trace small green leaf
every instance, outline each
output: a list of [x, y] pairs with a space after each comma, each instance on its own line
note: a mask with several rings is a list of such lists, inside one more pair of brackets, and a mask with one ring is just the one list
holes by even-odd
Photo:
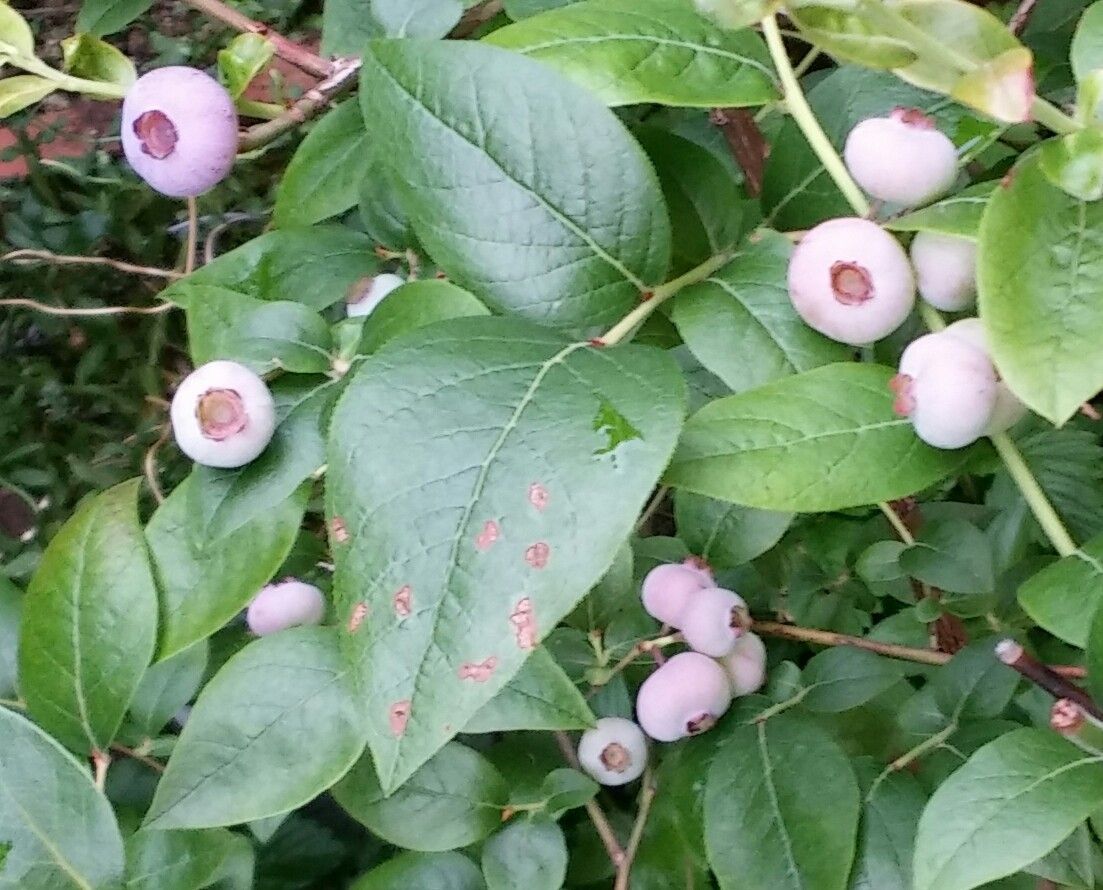
[[485, 890], [485, 884], [478, 868], [470, 859], [460, 853], [450, 852], [425, 854], [406, 851], [386, 861], [361, 877], [351, 886], [349, 890], [409, 890], [414, 887], [436, 890]]
[[114, 46], [91, 34], [83, 33], [61, 40], [61, 44], [65, 71], [75, 76], [118, 85], [126, 88], [133, 84], [137, 78], [136, 66], [127, 56]]
[[[32, 105], [53, 92], [57, 86], [56, 82], [34, 75], [15, 75], [0, 80], [0, 120]], [[0, 11], [9, 8], [0, 3]]]
[[525, 20], [495, 31], [486, 41], [534, 58], [555, 68], [612, 105], [654, 103], [673, 106], [708, 107], [718, 106], [739, 107], [765, 104], [775, 98], [774, 75], [762, 39], [752, 30], [725, 30], [692, 9], [691, 5], [661, 0], [584, 0]]
[[992, 194], [998, 186], [997, 182], [989, 181], [974, 184], [951, 196], [931, 205], [894, 218], [884, 223], [885, 228], [895, 231], [923, 231], [975, 239], [978, 235], [982, 217]]
[[25, 58], [31, 58], [35, 57], [34, 36], [30, 26], [20, 13], [6, 3], [0, 3], [0, 56], [21, 56]]
[[515, 819], [503, 829], [490, 838], [483, 847], [482, 866], [488, 890], [560, 890], [564, 885], [568, 861], [568, 851], [562, 831], [556, 823], [545, 819]]
[[994, 652], [995, 638], [988, 638], [974, 641], [956, 653], [948, 664], [939, 669], [930, 683], [935, 702], [942, 713], [954, 719], [969, 718], [993, 718], [1001, 714], [1010, 702], [1019, 680], [1019, 674], [998, 660]]
[[829, 2], [821, 4], [798, 4], [791, 18], [805, 37], [840, 61], [852, 62], [872, 68], [887, 69], [899, 68], [914, 63], [918, 54], [905, 40], [884, 33], [849, 10], [854, 4], [842, 3], [843, 9], [830, 8], [833, 4]]
[[848, 890], [886, 890], [890, 888], [910, 888], [912, 884], [912, 864], [916, 829], [927, 799], [920, 783], [907, 772], [882, 772], [882, 764], [863, 757], [855, 765], [864, 793], [856, 860]]
[[1103, 610], [1097, 607], [1090, 622], [1086, 652], [1086, 660], [1088, 671], [1088, 687], [1094, 697], [1100, 698], [1103, 691]]
[[928, 447], [916, 437], [908, 420], [893, 414], [888, 383], [894, 372], [888, 368], [867, 364], [834, 364], [782, 379], [747, 392], [714, 401], [693, 415], [687, 422], [664, 481], [673, 486], [731, 502], [765, 509], [806, 512], [836, 510], [907, 496], [950, 475], [968, 458], [969, 451], [943, 451]]
[[161, 630], [158, 657], [162, 660], [211, 635], [239, 612], [272, 577], [290, 551], [301, 521], [308, 491], [304, 488], [223, 538], [214, 538], [209, 534], [210, 518], [220, 504], [189, 492], [196, 482], [191, 476], [173, 491], [151, 518], [145, 532], [161, 588]]
[[1097, 129], [1088, 129], [1044, 142], [1039, 151], [1039, 166], [1051, 183], [1075, 198], [1085, 201], [1096, 201], [1103, 197], [1103, 132]]
[[218, 50], [217, 61], [220, 78], [234, 99], [240, 98], [248, 86], [266, 67], [275, 55], [274, 45], [259, 34], [249, 33], [238, 34], [224, 49]]
[[793, 514], [745, 507], [679, 490], [675, 495], [675, 516], [678, 534], [692, 553], [700, 556], [715, 569], [729, 569], [745, 564], [766, 552], [779, 542], [792, 522]]
[[1103, 602], [1103, 534], [1087, 542], [1077, 553], [1061, 559], [1038, 572], [1021, 585], [1018, 591], [1019, 602], [1028, 615], [1047, 631], [1073, 645], [1083, 648], [1088, 644], [1089, 625], [1085, 618], [1094, 614]]
[[904, 677], [904, 671], [900, 663], [864, 650], [847, 647], [828, 648], [812, 657], [802, 672], [801, 684], [807, 691], [801, 702], [810, 710], [829, 713], [845, 711], [857, 707], [874, 698], [894, 685]]
[[273, 220], [277, 227], [292, 225], [306, 226], [340, 214], [357, 204], [362, 181], [367, 175], [372, 162], [371, 141], [357, 102], [347, 101], [332, 109], [314, 125], [289, 162], [277, 191]]
[[152, 6], [153, 0], [84, 0], [77, 18], [76, 27], [78, 31], [102, 37], [119, 31], [146, 12]]
[[437, 38], [445, 36], [460, 20], [464, 6], [459, 0], [370, 0], [371, 15], [378, 29], [376, 35], [394, 38]]
[[594, 715], [579, 690], [542, 646], [530, 655], [520, 670], [500, 692], [478, 710], [464, 727], [464, 733], [484, 733], [523, 730], [557, 730], [584, 729], [594, 725]]
[[1080, 18], [1073, 36], [1070, 49], [1070, 61], [1076, 80], [1082, 81], [1088, 78], [1093, 72], [1103, 69], [1103, 2], [1095, 2], [1088, 6]]
[[193, 831], [141, 830], [126, 839], [126, 877], [125, 890], [178, 890], [207, 887], [216, 879], [233, 846], [234, 835], [222, 828]]
[[6, 709], [0, 707], [0, 793], [5, 801], [0, 810], [0, 880], [5, 887], [50, 890], [83, 890], [116, 886], [123, 878], [124, 864], [123, 843], [109, 802], [96, 789], [87, 768], [30, 721]]
[[501, 817], [508, 798], [508, 787], [498, 770], [478, 752], [456, 742], [450, 742], [420, 767], [398, 790], [387, 796], [380, 785], [370, 756], [364, 755], [333, 791], [335, 798], [350, 814], [377, 835], [397, 846], [424, 852], [439, 852], [463, 847], [485, 838], [501, 825]]
[[147, 828], [202, 828], [239, 824], [295, 809], [328, 788], [347, 771], [362, 751], [361, 706], [354, 694], [330, 628], [299, 627], [256, 640], [231, 659], [204, 688], [177, 743], [144, 822]]
[[600, 789], [596, 782], [576, 769], [560, 768], [548, 773], [540, 787], [540, 795], [547, 813], [552, 819], [557, 819], [565, 812], [582, 806], [595, 797]]
[[26, 593], [20, 642], [19, 679], [30, 713], [42, 727], [75, 752], [86, 756], [94, 750], [107, 751], [153, 653], [157, 630], [157, 595], [137, 513], [138, 479], [123, 483], [84, 501], [50, 543]]
[[927, 584], [952, 593], [963, 594], [989, 593], [995, 589], [994, 557], [991, 543], [985, 534], [973, 524], [962, 519], [951, 518], [930, 523], [923, 528], [914, 545], [908, 547], [900, 556], [900, 566], [908, 574]]
[[1088, 755], [1048, 730], [1022, 728], [1006, 734], [981, 748], [940, 786], [923, 812], [916, 841], [914, 890], [967, 890], [1013, 873], [1049, 852], [1103, 804], [1103, 774], [1098, 757]]
[[447, 281], [424, 280], [406, 283], [389, 294], [364, 321], [361, 351], [371, 353], [388, 341], [399, 335], [434, 322], [463, 317], [488, 315], [489, 311], [481, 301], [467, 291]]

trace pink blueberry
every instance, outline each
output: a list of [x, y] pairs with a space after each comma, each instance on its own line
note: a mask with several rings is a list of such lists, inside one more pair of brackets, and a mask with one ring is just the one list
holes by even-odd
[[721, 657], [732, 651], [737, 641], [750, 625], [749, 613], [745, 601], [732, 591], [716, 587], [710, 587], [700, 591], [693, 596], [683, 614], [681, 629], [686, 643], [697, 652], [714, 657]]
[[655, 567], [644, 578], [641, 590], [641, 597], [645, 610], [658, 620], [673, 627], [680, 628], [683, 615], [692, 596], [712, 584], [711, 575], [696, 567], [684, 564], [664, 564]]
[[636, 708], [639, 725], [651, 738], [667, 742], [708, 731], [726, 711], [732, 701], [732, 690], [726, 671], [715, 660], [696, 652], [682, 652], [671, 657], [645, 680], [638, 692]]
[[289, 578], [266, 586], [257, 594], [248, 606], [246, 618], [250, 631], [259, 636], [269, 635], [295, 626], [320, 624], [325, 614], [325, 599], [319, 588], [301, 581]]
[[762, 687], [766, 674], [766, 649], [762, 639], [752, 632], [746, 632], [737, 640], [731, 652], [721, 659], [721, 663], [727, 672], [730, 680], [734, 696], [739, 697], [752, 694]]
[[626, 784], [638, 778], [643, 772], [647, 762], [647, 744], [643, 732], [635, 722], [623, 718], [607, 717], [598, 719], [594, 727], [584, 732], [578, 746], [579, 761], [583, 768], [594, 780], [603, 785], [614, 786]]

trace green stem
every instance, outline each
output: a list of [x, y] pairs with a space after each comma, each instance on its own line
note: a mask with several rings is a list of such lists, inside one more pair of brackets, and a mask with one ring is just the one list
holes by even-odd
[[991, 440], [996, 449], [1040, 525], [1055, 549], [1062, 557], [1071, 556], [1078, 552], [1078, 548], [1011, 438], [1005, 432], [991, 436]]
[[871, 800], [880, 784], [890, 775], [906, 768], [917, 759], [942, 746], [958, 730], [958, 723], [954, 720], [937, 733], [929, 737], [922, 742], [891, 762], [877, 777], [870, 787], [865, 799], [867, 801]]
[[919, 300], [919, 307], [920, 315], [926, 326], [933, 332], [943, 331], [947, 326], [945, 321], [938, 310], [924, 300]]
[[782, 84], [787, 110], [799, 127], [814, 152], [831, 178], [859, 216], [867, 216], [870, 212], [870, 206], [864, 194], [850, 175], [838, 153], [824, 132], [807, 101], [785, 49], [775, 16], [771, 15], [761, 20], [761, 27], [772, 58]]
[[704, 280], [728, 263], [734, 255], [734, 250], [728, 250], [713, 256], [699, 265], [666, 283], [655, 288], [646, 299], [633, 309], [603, 335], [599, 338], [602, 345], [609, 346], [616, 345], [627, 337], [663, 303], [686, 287]]
[[274, 120], [285, 112], [283, 105], [239, 98], [234, 103], [237, 111], [244, 116], [264, 120]]
[[914, 537], [891, 505], [886, 502], [879, 502], [878, 505], [881, 510], [900, 538], [902, 542], [909, 546], [914, 545], [915, 541]]
[[797, 705], [806, 697], [813, 687], [803, 687], [789, 698], [775, 704], [756, 715], [749, 723], [760, 724]]
[[1036, 96], [1033, 101], [1031, 108], [1031, 113], [1034, 120], [1043, 125], [1057, 134], [1066, 135], [1083, 129], [1083, 125], [1043, 98]]
[[105, 99], [123, 99], [128, 88], [118, 84], [81, 78], [65, 74], [47, 65], [36, 58], [20, 56], [9, 59], [10, 63], [26, 71], [57, 83], [60, 88], [73, 92], [82, 93]]

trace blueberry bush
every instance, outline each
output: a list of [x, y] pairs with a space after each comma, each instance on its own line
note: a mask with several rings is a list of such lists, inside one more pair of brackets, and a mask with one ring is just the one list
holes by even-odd
[[[1075, 0], [327, 0], [318, 6], [185, 0], [197, 36], [134, 59], [126, 29], [158, 20], [149, 0], [82, 0], [71, 36], [50, 47], [30, 14], [0, 3], [0, 110], [18, 132], [43, 103], [80, 95], [111, 105], [119, 137], [79, 163], [30, 159], [27, 182], [5, 185], [0, 486], [0, 888], [88, 890], [718, 888], [737, 890], [1046, 890], [1103, 886], [1103, 172], [1103, 4]], [[278, 58], [314, 84], [261, 100], [245, 91]]]

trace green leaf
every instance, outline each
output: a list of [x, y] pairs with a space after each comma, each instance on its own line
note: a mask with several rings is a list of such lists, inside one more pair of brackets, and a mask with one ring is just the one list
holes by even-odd
[[385, 790], [391, 791], [456, 733], [516, 674], [531, 650], [603, 575], [631, 529], [672, 450], [682, 416], [684, 392], [675, 364], [658, 349], [636, 346], [599, 349], [563, 340], [547, 330], [509, 318], [466, 318], [422, 328], [390, 342], [361, 365], [336, 406], [331, 427], [327, 483], [328, 519], [344, 530], [335, 540], [335, 594], [341, 616], [371, 615], [342, 636], [346, 650], [357, 666], [368, 710], [369, 744]]
[[895, 231], [924, 231], [977, 239], [983, 213], [992, 194], [998, 186], [998, 182], [988, 181], [972, 185], [955, 194], [936, 203], [892, 219], [884, 223], [885, 228]]
[[146, 535], [161, 589], [161, 631], [158, 658], [163, 660], [212, 634], [230, 620], [273, 576], [290, 551], [303, 516], [307, 487], [222, 538], [213, 538], [208, 532], [217, 503], [189, 493], [196, 483], [194, 475], [179, 485], [153, 515], [147, 526]]
[[238, 34], [224, 49], [218, 51], [217, 61], [220, 78], [234, 99], [240, 98], [253, 80], [264, 70], [275, 55], [275, 47], [271, 42], [259, 34], [251, 33]]
[[28, 719], [0, 707], [0, 839], [0, 882], [3, 886], [31, 890], [87, 890], [114, 886], [123, 878], [123, 844], [113, 812], [105, 797], [96, 790], [87, 769]]
[[921, 818], [915, 847], [915, 890], [966, 890], [1015, 872], [1052, 850], [1103, 803], [1103, 775], [1099, 757], [1086, 755], [1069, 742], [1046, 730], [1023, 728], [1004, 735], [980, 749], [936, 790]]
[[257, 459], [239, 469], [224, 470], [195, 466], [192, 477], [192, 496], [212, 507], [205, 514], [207, 522], [202, 534], [210, 541], [216, 541], [235, 532], [251, 521], [279, 508], [281, 504], [294, 494], [299, 485], [319, 470], [325, 463], [325, 426], [331, 408], [340, 388], [340, 382], [313, 377], [285, 376], [276, 380], [270, 387], [276, 406], [278, 422], [272, 441]]
[[909, 496], [951, 474], [968, 458], [969, 451], [943, 451], [928, 447], [916, 437], [908, 421], [893, 414], [888, 383], [894, 372], [888, 368], [866, 364], [833, 364], [777, 381], [747, 392], [713, 401], [688, 419], [665, 481], [669, 485], [735, 503], [772, 510], [809, 512], [835, 510]]
[[440, 852], [466, 846], [485, 838], [501, 825], [502, 813], [509, 796], [508, 786], [498, 770], [481, 754], [456, 742], [450, 742], [420, 767], [399, 789], [388, 796], [381, 787], [370, 756], [364, 755], [333, 791], [335, 798], [355, 818], [385, 840], [400, 847], [425, 852]]
[[685, 342], [700, 362], [738, 393], [787, 376], [835, 362], [848, 361], [853, 350], [812, 331], [797, 314], [788, 295], [787, 269], [792, 247], [786, 237], [772, 232], [760, 232], [743, 246], [728, 265], [702, 283], [687, 288], [674, 300], [672, 318]]
[[1049, 181], [1069, 195], [1083, 201], [1096, 201], [1103, 197], [1103, 133], [1096, 129], [1088, 129], [1044, 142], [1039, 151], [1039, 166]]
[[833, 5], [828, 2], [821, 5], [800, 5], [793, 12], [792, 19], [806, 39], [823, 49], [837, 59], [874, 68], [894, 68], [910, 64], [916, 60], [916, 51], [905, 41], [885, 33], [847, 10], [855, 4], [843, 2], [841, 9], [829, 8]]
[[1089, 626], [1086, 617], [1094, 614], [1103, 602], [1103, 534], [1085, 543], [1078, 552], [1055, 562], [1033, 575], [1018, 589], [1018, 600], [1025, 612], [1044, 629], [1072, 645], [1083, 648], [1088, 644]]
[[434, 322], [470, 316], [480, 316], [490, 314], [483, 303], [467, 291], [447, 281], [423, 280], [406, 283], [389, 294], [364, 321], [361, 348], [364, 353], [372, 353], [389, 340], [399, 335]]
[[[0, 120], [32, 105], [53, 92], [57, 86], [56, 82], [34, 75], [15, 75], [0, 80]], [[0, 10], [7, 9], [4, 5], [0, 3]]]
[[646, 103], [707, 108], [715, 106], [739, 107], [765, 104], [777, 97], [768, 53], [760, 37], [752, 30], [725, 30], [695, 11], [691, 5], [669, 0], [587, 0], [546, 12], [496, 31], [485, 40], [536, 59], [562, 72], [612, 106]]
[[486, 44], [451, 42], [406, 41], [374, 42], [366, 49], [359, 100], [381, 157], [404, 188], [403, 203], [420, 241], [449, 277], [499, 310], [565, 328], [589, 328], [613, 324], [638, 302], [641, 294], [664, 279], [670, 253], [670, 228], [657, 178], [647, 158], [614, 115], [593, 97], [540, 64]]
[[995, 638], [975, 640], [955, 654], [953, 658], [935, 674], [930, 684], [938, 709], [944, 714], [956, 720], [963, 718], [993, 718], [1001, 714], [1010, 702], [1019, 680], [1019, 674], [998, 660], [994, 653]]
[[464, 727], [464, 733], [485, 733], [524, 730], [559, 730], [584, 729], [594, 725], [594, 715], [579, 690], [542, 646], [532, 653], [518, 672], [501, 691], [480, 708]]
[[901, 663], [864, 650], [846, 647], [824, 649], [810, 660], [802, 673], [801, 683], [807, 691], [801, 702], [810, 710], [829, 713], [846, 711], [868, 702], [900, 681], [905, 676]]
[[1029, 49], [1016, 46], [960, 76], [949, 93], [954, 99], [997, 121], [1010, 124], [1030, 122], [1032, 115], [1032, 108], [1035, 98], [1033, 72], [1033, 56]]
[[912, 886], [912, 864], [916, 829], [927, 799], [922, 787], [914, 777], [905, 772], [889, 772], [882, 774], [881, 763], [862, 758], [856, 765], [864, 792], [856, 859], [848, 890], [886, 890], [890, 888], [908, 888]]
[[7, 577], [0, 576], [0, 698], [13, 698], [17, 696], [18, 672], [18, 649], [22, 610], [23, 594]]
[[482, 866], [488, 890], [560, 890], [564, 885], [568, 861], [568, 851], [562, 831], [556, 823], [546, 819], [522, 820], [515, 819], [483, 845]]
[[279, 369], [297, 373], [323, 373], [330, 368], [332, 343], [329, 327], [319, 313], [299, 302], [255, 299], [229, 289], [194, 284], [190, 289], [191, 304], [186, 308], [191, 355], [196, 365], [217, 359], [229, 359], [240, 363], [261, 374]]
[[138, 519], [136, 503], [139, 479], [120, 484], [84, 501], [49, 544], [26, 593], [20, 639], [19, 666], [20, 685], [31, 715], [42, 727], [75, 752], [86, 756], [94, 750], [107, 751], [154, 651], [157, 628], [157, 594]]
[[792, 522], [793, 514], [745, 507], [709, 498], [686, 491], [677, 491], [675, 495], [675, 516], [678, 534], [692, 553], [699, 555], [716, 570], [734, 568], [751, 561], [769, 550], [780, 541]]
[[359, 198], [359, 212], [364, 231], [376, 242], [392, 250], [400, 251], [418, 248], [417, 241], [411, 229], [408, 216], [401, 205], [401, 197], [397, 183], [391, 181], [387, 171], [376, 156], [374, 165], [361, 180]]
[[709, 768], [704, 801], [705, 837], [708, 859], [722, 890], [751, 887], [778, 890], [841, 890], [845, 888], [854, 856], [859, 814], [859, 788], [847, 756], [833, 739], [814, 722], [790, 713], [761, 722], [736, 728], [717, 751]]
[[260, 300], [298, 302], [318, 311], [344, 300], [351, 286], [366, 276], [374, 275], [379, 267], [379, 259], [374, 255], [372, 242], [364, 235], [341, 226], [324, 225], [310, 227], [282, 229], [264, 234], [229, 252], [163, 291], [161, 296], [187, 308], [204, 300], [209, 288], [221, 288]]
[[1086, 823], [1080, 825], [1069, 837], [1045, 856], [1024, 868], [1026, 872], [1048, 880], [1061, 886], [1091, 888], [1095, 885], [1093, 864], [1094, 848], [1092, 837]]
[[1081, 404], [1103, 388], [1103, 353], [1098, 348], [1097, 332], [1103, 328], [1103, 304], [1095, 297], [1103, 280], [1103, 246], [1093, 234], [1103, 222], [1103, 204], [1079, 201], [1051, 184], [1040, 169], [1037, 155], [1018, 165], [1009, 185], [996, 191], [983, 218], [978, 257], [978, 304], [994, 360], [1005, 382], [1028, 407], [1060, 426], [1077, 412]]
[[138, 78], [134, 63], [116, 47], [97, 37], [85, 32], [60, 40], [65, 71], [75, 76], [127, 87], [131, 86]]
[[376, 35], [397, 38], [437, 38], [445, 36], [460, 20], [465, 6], [458, 0], [370, 0], [371, 15], [378, 28]]
[[224, 829], [209, 829], [197, 831], [177, 831], [141, 830], [126, 839], [126, 875], [125, 890], [192, 890], [209, 886], [217, 877], [232, 848], [234, 835]]
[[927, 584], [952, 593], [971, 594], [992, 592], [996, 585], [993, 550], [990, 541], [978, 527], [963, 519], [952, 518], [933, 522], [924, 526], [915, 544], [903, 551], [900, 556], [900, 566], [908, 574]]
[[206, 641], [201, 641], [167, 659], [147, 668], [130, 704], [129, 711], [130, 722], [138, 734], [149, 737], [156, 736], [180, 709], [192, 699], [198, 690], [204, 677], [208, 659], [208, 646]]
[[470, 859], [460, 853], [450, 852], [430, 854], [407, 852], [399, 855], [372, 869], [353, 884], [349, 890], [408, 890], [412, 888], [423, 888], [427, 890], [485, 890], [486, 885], [478, 868]]
[[912, 603], [915, 597], [909, 578], [900, 565], [900, 556], [907, 546], [899, 541], [878, 541], [863, 550], [855, 564], [855, 571], [876, 596], [892, 596], [906, 603]]
[[6, 3], [0, 3], [0, 56], [10, 55], [31, 58], [35, 57], [34, 36], [30, 26], [20, 13]]
[[1086, 661], [1088, 672], [1088, 687], [1092, 695], [1098, 698], [1103, 690], [1103, 611], [1097, 607], [1090, 622], [1086, 650]]
[[285, 171], [277, 192], [273, 221], [276, 226], [309, 225], [344, 212], [358, 203], [361, 182], [368, 173], [372, 160], [369, 135], [356, 101], [347, 101], [332, 109], [314, 125], [293, 156]]
[[335, 644], [332, 628], [298, 627], [255, 641], [231, 659], [205, 687], [189, 718], [160, 781], [144, 825], [156, 829], [217, 827], [259, 819], [297, 808], [331, 786], [354, 762], [363, 748], [361, 709]]
[[152, 5], [153, 0], [84, 0], [77, 18], [76, 25], [77, 32], [85, 32], [101, 37], [117, 32], [145, 13]]
[[1087, 7], [1080, 19], [1073, 37], [1069, 53], [1072, 68], [1077, 81], [1083, 81], [1094, 72], [1103, 68], [1103, 2], [1096, 2]]
[[600, 789], [596, 782], [576, 769], [560, 768], [548, 773], [540, 787], [540, 796], [548, 816], [553, 819], [557, 819], [565, 812], [583, 806], [595, 797]]

